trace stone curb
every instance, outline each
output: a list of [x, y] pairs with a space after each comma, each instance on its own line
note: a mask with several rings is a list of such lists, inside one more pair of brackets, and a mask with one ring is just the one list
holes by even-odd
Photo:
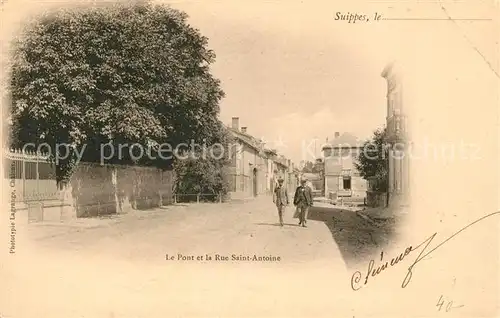
[[372, 225], [380, 228], [383, 227], [383, 223], [377, 220], [385, 221], [388, 220], [395, 220], [396, 218], [394, 217], [377, 219], [367, 215], [364, 211], [356, 211], [357, 215], [364, 219]]
[[85, 220], [78, 222], [71, 220], [59, 222], [53, 221], [48, 221], [36, 222], [23, 225], [24, 227], [31, 228], [46, 228], [50, 227], [55, 228], [65, 228], [69, 230], [87, 229], [91, 229], [105, 227], [113, 225], [121, 222], [128, 218], [137, 218], [141, 216], [151, 215], [165, 213], [172, 208], [178, 209], [179, 208], [184, 209], [189, 207], [188, 205], [180, 204], [176, 204], [174, 205], [166, 206], [151, 210], [128, 212], [130, 213], [117, 214], [111, 217], [107, 218], [89, 218], [90, 222], [85, 222]]
[[382, 224], [379, 222], [378, 222], [373, 218], [367, 215], [362, 211], [357, 211], [356, 214], [365, 220], [373, 226], [380, 227], [378, 228], [382, 227]]
[[83, 229], [91, 228], [102, 227], [101, 226], [110, 224], [111, 223], [116, 223], [114, 222], [104, 222], [100, 224], [81, 224], [69, 223], [59, 222], [61, 223], [53, 222], [44, 222], [40, 223], [34, 223], [27, 226], [34, 227], [47, 227], [68, 228], [76, 228], [74, 229], [81, 228], [85, 228]]

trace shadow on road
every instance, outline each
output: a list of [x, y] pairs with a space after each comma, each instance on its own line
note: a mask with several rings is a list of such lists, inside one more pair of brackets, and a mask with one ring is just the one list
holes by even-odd
[[[275, 226], [280, 226], [280, 224], [278, 223], [256, 223], [256, 225], [260, 225]], [[284, 226], [292, 226], [297, 227], [300, 225], [296, 224], [284, 223]]]
[[330, 231], [340, 250], [347, 267], [352, 268], [360, 264], [368, 261], [374, 256], [380, 253], [394, 237], [394, 226], [389, 224], [381, 227], [377, 227], [372, 225], [362, 218], [357, 215], [356, 212], [343, 210], [337, 208], [315, 207], [310, 208], [308, 219], [318, 221], [324, 222]]

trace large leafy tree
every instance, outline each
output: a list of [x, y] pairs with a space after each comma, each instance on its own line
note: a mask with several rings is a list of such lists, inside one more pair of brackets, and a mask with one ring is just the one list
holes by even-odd
[[[113, 163], [135, 163], [167, 167], [172, 165], [173, 160], [165, 160], [158, 157], [156, 145], [168, 143], [174, 148], [181, 143], [212, 143], [221, 141], [221, 123], [218, 119], [219, 101], [224, 95], [218, 80], [211, 75], [209, 67], [215, 58], [214, 52], [207, 48], [207, 39], [187, 23], [187, 15], [168, 7], [142, 2], [133, 4], [122, 4], [104, 7], [60, 11], [41, 16], [25, 28], [15, 46], [11, 71], [10, 91], [12, 100], [12, 146], [19, 147], [28, 142], [38, 144], [47, 143], [55, 150], [55, 145], [64, 143], [81, 149], [85, 145], [83, 161], [100, 161], [101, 149], [113, 150], [115, 155], [109, 161]], [[150, 157], [134, 158], [130, 154], [129, 148], [123, 148], [118, 158], [118, 148], [135, 143], [147, 147], [151, 146]], [[66, 160], [61, 161], [58, 167], [58, 175], [61, 180], [70, 176], [75, 156], [71, 156]]]
[[377, 129], [373, 134], [372, 138], [364, 143], [362, 150], [354, 164], [360, 173], [361, 177], [369, 180], [374, 183], [375, 190], [384, 192], [387, 191], [388, 181], [388, 159], [386, 137], [386, 128], [381, 129]]
[[220, 142], [214, 144], [210, 144], [205, 150], [199, 149], [189, 154], [185, 160], [179, 160], [175, 162], [174, 167], [177, 177], [175, 183], [175, 191], [178, 196], [178, 201], [190, 201], [197, 200], [198, 194], [201, 201], [212, 201], [225, 198], [229, 190], [229, 174], [227, 169], [233, 153], [236, 149], [232, 146], [234, 141], [229, 132], [225, 127], [219, 125], [219, 129], [213, 135], [217, 135]]

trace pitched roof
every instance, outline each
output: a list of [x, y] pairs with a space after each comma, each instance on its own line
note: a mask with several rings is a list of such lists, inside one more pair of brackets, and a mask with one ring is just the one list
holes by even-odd
[[338, 137], [330, 139], [329, 140], [325, 145], [323, 148], [343, 148], [362, 147], [364, 143], [364, 141], [351, 134], [347, 132], [342, 134]]
[[276, 156], [278, 155], [276, 150], [275, 149], [265, 148], [264, 147], [264, 152], [270, 156]]
[[229, 129], [235, 137], [239, 139], [251, 147], [257, 150], [262, 150], [262, 146], [261, 142], [254, 137], [246, 133], [244, 133], [238, 130], [231, 127], [229, 127]]
[[262, 155], [267, 155], [267, 157], [272, 158], [274, 162], [288, 168], [288, 159], [282, 155], [277, 153], [276, 149], [269, 149], [264, 147], [262, 141], [252, 136], [237, 129], [231, 128], [233, 127], [228, 127], [229, 131], [233, 134], [233, 136], [246, 144], [257, 151]]
[[288, 159], [282, 155], [278, 155], [274, 160], [274, 162], [281, 165], [285, 167], [288, 167]]

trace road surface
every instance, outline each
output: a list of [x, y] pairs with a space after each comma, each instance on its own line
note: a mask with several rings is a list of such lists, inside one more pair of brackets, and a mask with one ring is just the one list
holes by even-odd
[[[298, 227], [291, 207], [287, 208], [284, 228], [279, 227], [277, 213], [269, 196], [246, 202], [177, 206], [151, 211], [137, 212], [115, 219], [98, 221], [95, 226], [85, 228], [57, 226], [31, 226], [18, 235], [16, 254], [11, 257], [2, 272], [2, 281], [10, 290], [9, 297], [2, 298], [2, 312], [5, 317], [175, 317], [258, 317], [297, 316], [332, 317], [326, 309], [338, 310], [347, 304], [331, 304], [331, 293], [351, 293], [350, 280], [356, 264], [377, 251], [374, 247], [387, 241], [387, 232], [375, 228], [351, 211], [342, 212], [324, 208], [315, 208], [311, 211], [307, 228]], [[259, 257], [272, 260], [259, 261]]]

